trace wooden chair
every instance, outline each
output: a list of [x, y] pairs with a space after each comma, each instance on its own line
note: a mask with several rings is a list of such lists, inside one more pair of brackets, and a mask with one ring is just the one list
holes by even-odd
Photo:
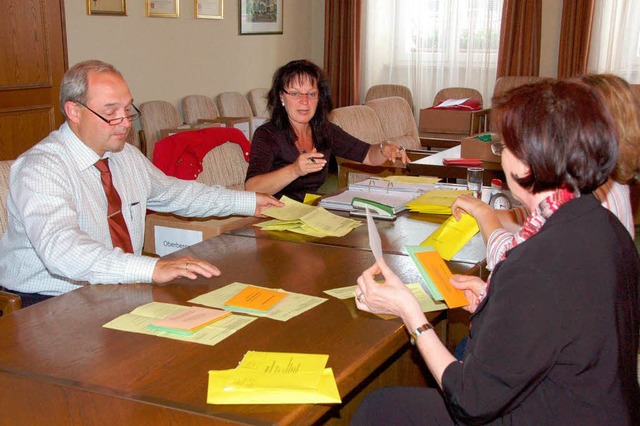
[[365, 97], [365, 103], [366, 103], [374, 99], [383, 98], [394, 96], [399, 96], [405, 99], [410, 106], [412, 114], [415, 111], [413, 97], [411, 91], [407, 86], [396, 84], [380, 84], [369, 87]]
[[408, 149], [412, 149], [417, 150], [421, 148], [417, 125], [409, 104], [403, 97], [393, 96], [392, 97], [380, 98], [368, 101], [365, 105], [373, 109], [377, 116], [381, 124], [384, 135], [384, 139]]
[[139, 108], [142, 113], [140, 119], [142, 130], [142, 134], [146, 150], [145, 154], [149, 159], [153, 159], [153, 151], [155, 144], [161, 137], [161, 129], [178, 128], [184, 123], [176, 107], [172, 104], [168, 102], [160, 100], [155, 100], [142, 103]]
[[[0, 161], [0, 237], [3, 235], [7, 228], [7, 212], [6, 205], [9, 189], [9, 175], [11, 166], [13, 162], [12, 160], [8, 161]], [[5, 315], [21, 308], [21, 301], [19, 296], [5, 291], [0, 291], [0, 314]]]
[[[329, 116], [329, 120], [340, 127], [351, 135], [363, 141], [373, 145], [389, 139], [385, 134], [385, 130], [380, 118], [374, 109], [367, 105], [354, 105], [334, 109]], [[346, 187], [350, 183], [361, 181], [373, 175], [382, 177], [390, 175], [405, 174], [407, 170], [402, 167], [395, 165], [388, 165], [372, 166], [350, 161], [336, 156], [338, 167], [338, 188]], [[401, 144], [406, 147], [410, 147], [404, 144]]]
[[436, 95], [433, 102], [433, 106], [436, 106], [442, 102], [448, 99], [464, 99], [469, 98], [478, 101], [482, 106], [483, 102], [483, 98], [481, 93], [477, 90], [472, 88], [462, 87], [449, 87], [440, 90]]
[[547, 79], [546, 77], [536, 76], [504, 76], [497, 79], [494, 87], [493, 96], [497, 96], [501, 95], [507, 91], [524, 85], [534, 83], [543, 80]]

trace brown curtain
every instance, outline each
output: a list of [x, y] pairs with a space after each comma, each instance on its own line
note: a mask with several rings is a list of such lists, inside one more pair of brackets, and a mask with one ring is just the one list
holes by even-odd
[[506, 76], [539, 76], [541, 34], [542, 0], [504, 0], [503, 8], [497, 71], [497, 77]]
[[362, 5], [361, 0], [325, 0], [325, 31], [324, 68], [331, 82], [332, 94], [334, 107], [339, 107], [360, 104], [360, 74], [361, 62], [360, 58], [361, 44], [361, 13]]
[[566, 78], [586, 73], [587, 69], [588, 57], [595, 2], [594, 0], [564, 0], [562, 16], [558, 58], [558, 78]]

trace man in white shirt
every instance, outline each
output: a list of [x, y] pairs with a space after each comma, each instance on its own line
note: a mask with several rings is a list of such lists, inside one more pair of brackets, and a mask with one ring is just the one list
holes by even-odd
[[[234, 214], [260, 216], [264, 208], [282, 204], [269, 195], [230, 190], [217, 186], [210, 187], [193, 181], [185, 181], [164, 175], [136, 148], [125, 142], [133, 122], [139, 115], [124, 77], [111, 65], [98, 61], [88, 61], [77, 64], [64, 74], [59, 101], [67, 122], [17, 159], [11, 168], [9, 197], [7, 201], [8, 229], [0, 241], [0, 285], [22, 296], [24, 306], [70, 291], [82, 285], [100, 283], [104, 284], [146, 282], [164, 283], [182, 277], [194, 279], [199, 275], [207, 277], [220, 275], [220, 271], [208, 262], [189, 256], [170, 259], [158, 259], [141, 255], [144, 236], [145, 213], [147, 209], [193, 217], [224, 216]], [[113, 245], [108, 220], [108, 202], [96, 161], [107, 157], [114, 187], [121, 201], [120, 210], [130, 237], [130, 254]]]

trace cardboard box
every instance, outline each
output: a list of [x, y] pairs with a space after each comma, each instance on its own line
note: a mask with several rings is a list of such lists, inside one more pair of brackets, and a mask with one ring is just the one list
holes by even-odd
[[[494, 133], [484, 133], [470, 137], [463, 138], [461, 142], [461, 158], [479, 158], [484, 161], [500, 163], [502, 157], [494, 155], [491, 149], [491, 145], [492, 143], [500, 140], [498, 135]], [[490, 136], [490, 140], [486, 141], [481, 139], [486, 139]]]
[[250, 225], [257, 221], [256, 217], [234, 216], [219, 218], [186, 218], [170, 214], [160, 213], [152, 213], [147, 215], [143, 253], [162, 256], [216, 236], [227, 231]]
[[489, 130], [489, 117], [490, 109], [486, 109], [475, 111], [464, 111], [426, 108], [420, 110], [419, 123], [419, 131], [427, 133], [443, 133], [454, 134], [471, 135]]

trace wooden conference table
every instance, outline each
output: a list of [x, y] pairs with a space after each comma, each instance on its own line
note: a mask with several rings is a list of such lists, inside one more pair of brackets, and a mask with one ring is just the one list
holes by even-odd
[[[347, 424], [363, 395], [376, 388], [390, 384], [424, 385], [428, 374], [409, 344], [407, 335], [399, 319], [385, 319], [357, 310], [353, 299], [341, 300], [325, 295], [322, 290], [354, 285], [360, 273], [375, 261], [369, 251], [357, 248], [322, 244], [306, 244], [269, 238], [257, 238], [238, 235], [219, 235], [174, 254], [191, 254], [210, 261], [222, 269], [222, 276], [209, 279], [179, 280], [163, 286], [145, 284], [127, 285], [90, 285], [0, 318], [0, 423], [23, 424], [203, 424]], [[152, 300], [187, 305], [188, 299], [237, 281], [328, 298], [324, 303], [286, 322], [260, 318], [215, 346], [209, 346], [102, 328], [103, 324]], [[329, 354], [328, 366], [333, 369], [343, 403], [339, 405], [211, 405], [206, 403], [208, 370], [233, 369], [248, 350]], [[408, 256], [388, 252], [384, 258], [405, 282], [418, 282], [418, 272]], [[468, 264], [451, 265], [452, 269], [462, 272], [472, 267]], [[428, 314], [431, 321], [437, 321], [440, 313]]]

